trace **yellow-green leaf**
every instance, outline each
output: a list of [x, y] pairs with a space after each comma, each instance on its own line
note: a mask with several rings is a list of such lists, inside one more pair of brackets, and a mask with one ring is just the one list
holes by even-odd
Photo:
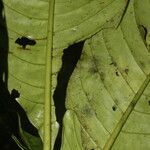
[[[83, 149], [92, 150], [90, 149], [98, 150], [102, 149], [107, 150], [111, 149], [116, 150], [130, 150], [134, 149], [139, 150], [145, 149], [146, 150], [150, 149], [150, 145], [149, 141], [150, 135], [150, 131], [149, 127], [150, 121], [150, 103], [149, 99], [150, 95], [150, 54], [146, 46], [143, 41], [136, 22], [133, 1], [131, 0], [129, 6], [121, 23], [117, 29], [108, 28], [101, 31], [86, 41], [83, 50], [81, 57], [73, 74], [69, 83], [67, 94], [66, 108], [69, 110], [65, 114], [62, 146], [62, 150], [78, 150]], [[67, 121], [69, 120], [74, 123], [74, 127]], [[71, 145], [78, 145], [75, 147]], [[65, 129], [68, 128], [69, 132]]]

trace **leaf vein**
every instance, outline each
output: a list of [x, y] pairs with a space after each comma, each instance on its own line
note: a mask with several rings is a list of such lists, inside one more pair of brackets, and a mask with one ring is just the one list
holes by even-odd
[[112, 133], [109, 139], [106, 143], [104, 147], [104, 150], [106, 150], [111, 149], [117, 138], [122, 130], [122, 129], [124, 126], [127, 120], [134, 108], [138, 101], [142, 95], [144, 91], [148, 85], [150, 81], [150, 74], [149, 74], [141, 86], [138, 91], [135, 95], [133, 99], [129, 105], [125, 112], [116, 126], [116, 127]]

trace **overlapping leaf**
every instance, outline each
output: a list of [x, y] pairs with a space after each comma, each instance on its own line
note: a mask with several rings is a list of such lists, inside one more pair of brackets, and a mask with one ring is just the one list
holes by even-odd
[[117, 149], [121, 150], [132, 149], [140, 150], [143, 149], [147, 150], [150, 149], [149, 136], [150, 138], [150, 131], [149, 127], [150, 121], [150, 103], [149, 99], [150, 95], [149, 91], [150, 87], [150, 56], [149, 51], [144, 43], [139, 29], [135, 18], [134, 5], [134, 1], [130, 0], [129, 6], [120, 26], [116, 29], [108, 28], [98, 33], [88, 40], [85, 43], [81, 58], [71, 78], [68, 89], [66, 106], [68, 110], [66, 113], [64, 120], [64, 126], [62, 150], [77, 150], [83, 149], [92, 150], [90, 149], [98, 150], [102, 149], [107, 150], [111, 149], [115, 150]]

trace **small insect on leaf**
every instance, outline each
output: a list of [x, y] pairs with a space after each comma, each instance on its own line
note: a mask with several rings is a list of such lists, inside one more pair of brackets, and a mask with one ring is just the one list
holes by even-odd
[[36, 41], [33, 39], [32, 39], [29, 37], [22, 36], [21, 38], [17, 38], [15, 42], [17, 44], [21, 46], [22, 46], [23, 50], [24, 48], [25, 50], [27, 45], [31, 45], [32, 46], [36, 44]]

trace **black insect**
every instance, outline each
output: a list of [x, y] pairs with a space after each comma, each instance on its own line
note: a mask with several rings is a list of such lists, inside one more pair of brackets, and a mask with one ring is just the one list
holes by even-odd
[[20, 45], [20, 47], [21, 45], [23, 49], [26, 49], [27, 44], [28, 45], [32, 45], [32, 46], [36, 44], [36, 41], [35, 40], [28, 37], [22, 36], [21, 38], [17, 38], [15, 42], [16, 43]]

